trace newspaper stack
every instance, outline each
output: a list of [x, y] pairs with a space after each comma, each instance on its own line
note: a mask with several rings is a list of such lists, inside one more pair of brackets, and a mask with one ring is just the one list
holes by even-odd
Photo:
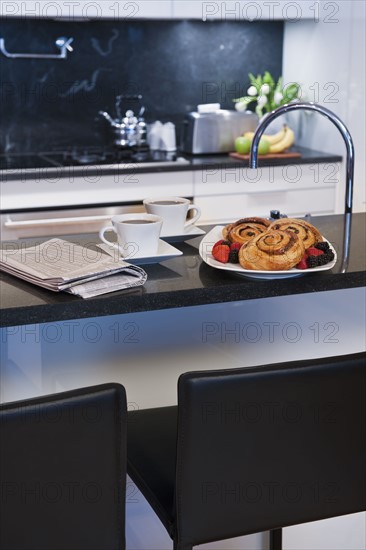
[[147, 274], [142, 268], [124, 262], [117, 255], [113, 257], [94, 245], [81, 245], [58, 238], [54, 238], [40, 244], [30, 245], [21, 241], [3, 242], [0, 253], [0, 269], [10, 274], [55, 292], [64, 291], [86, 298], [92, 297], [111, 292], [143, 285], [147, 278]]

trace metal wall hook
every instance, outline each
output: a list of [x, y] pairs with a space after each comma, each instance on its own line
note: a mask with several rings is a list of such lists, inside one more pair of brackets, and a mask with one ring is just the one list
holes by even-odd
[[21, 53], [9, 53], [6, 49], [5, 44], [5, 40], [2, 38], [0, 38], [0, 50], [3, 55], [9, 58], [47, 59], [67, 59], [67, 51], [72, 52], [73, 50], [72, 46], [70, 45], [74, 38], [58, 37], [55, 42], [56, 46], [61, 50], [60, 54], [43, 54]]

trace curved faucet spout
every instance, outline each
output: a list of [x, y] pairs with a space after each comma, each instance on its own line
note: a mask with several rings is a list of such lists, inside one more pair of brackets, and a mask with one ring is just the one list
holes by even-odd
[[334, 113], [328, 109], [318, 104], [304, 102], [302, 103], [293, 103], [284, 105], [273, 111], [267, 115], [257, 128], [253, 137], [249, 163], [249, 168], [257, 168], [258, 164], [258, 151], [259, 141], [267, 126], [275, 119], [282, 114], [293, 111], [308, 110], [318, 112], [329, 119], [337, 128], [341, 134], [345, 143], [347, 152], [346, 167], [346, 182], [345, 205], [345, 213], [348, 214], [352, 213], [353, 188], [354, 168], [354, 147], [351, 135], [347, 128], [340, 118]]

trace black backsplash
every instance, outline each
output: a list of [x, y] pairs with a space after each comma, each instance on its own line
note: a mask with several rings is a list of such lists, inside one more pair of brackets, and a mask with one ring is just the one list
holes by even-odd
[[[60, 36], [73, 37], [73, 51], [66, 60], [28, 59], [9, 59], [0, 54], [0, 147], [2, 152], [36, 152], [73, 145], [108, 145], [111, 141], [111, 132], [107, 122], [97, 114], [102, 109], [115, 116], [115, 96], [119, 94], [142, 94], [146, 120], [173, 121], [177, 126], [178, 135], [185, 112], [195, 110], [198, 103], [220, 102], [223, 108], [234, 108], [232, 99], [245, 93], [248, 83], [247, 72], [262, 73], [267, 69], [277, 78], [282, 72], [283, 22], [245, 22], [227, 21], [205, 22], [188, 20], [94, 21], [77, 22], [45, 20], [3, 20], [0, 26], [0, 37], [4, 38], [7, 51], [14, 53], [59, 53], [54, 41]], [[123, 111], [129, 106], [126, 101]]]

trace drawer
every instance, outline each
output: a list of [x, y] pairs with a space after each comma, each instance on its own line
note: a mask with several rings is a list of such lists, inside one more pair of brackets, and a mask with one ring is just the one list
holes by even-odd
[[339, 185], [340, 174], [340, 163], [331, 164], [299, 164], [280, 166], [259, 167], [257, 171], [246, 167], [240, 168], [235, 168], [228, 164], [219, 169], [208, 167], [194, 173], [194, 186], [195, 196], [215, 194], [222, 195], [246, 192], [250, 193], [289, 190], [334, 188]]
[[193, 197], [193, 176], [191, 171], [142, 173], [133, 170], [129, 173], [118, 173], [110, 175], [106, 175], [95, 173], [89, 176], [86, 170], [84, 177], [74, 175], [28, 180], [1, 181], [1, 211], [14, 210], [21, 210], [45, 208], [59, 208], [71, 206], [118, 204], [141, 201], [150, 196], [155, 197], [163, 195]]
[[52, 210], [45, 210], [17, 213], [0, 214], [0, 218], [1, 236], [2, 240], [14, 240], [33, 237], [90, 233], [98, 233], [103, 226], [110, 224], [112, 216], [134, 212], [134, 213], [146, 211], [141, 203], [137, 203], [126, 206], [95, 208], [66, 209]]
[[221, 223], [234, 221], [242, 217], [257, 216], [268, 217], [271, 209], [277, 209], [290, 216], [301, 217], [308, 213], [315, 214], [331, 214], [335, 211], [336, 194], [334, 189], [317, 189], [310, 192], [306, 190], [294, 191], [277, 191], [258, 193], [248, 193], [234, 194], [222, 196], [199, 196], [194, 198], [194, 203], [201, 207], [202, 213], [199, 223]]
[[254, 215], [265, 216], [269, 216], [270, 211], [274, 209], [279, 210], [289, 216], [297, 217], [301, 217], [308, 213], [315, 214], [329, 214], [334, 212], [336, 195], [334, 189], [313, 189], [309, 192], [308, 190], [268, 192], [247, 194], [246, 207], [246, 215], [252, 216]]

